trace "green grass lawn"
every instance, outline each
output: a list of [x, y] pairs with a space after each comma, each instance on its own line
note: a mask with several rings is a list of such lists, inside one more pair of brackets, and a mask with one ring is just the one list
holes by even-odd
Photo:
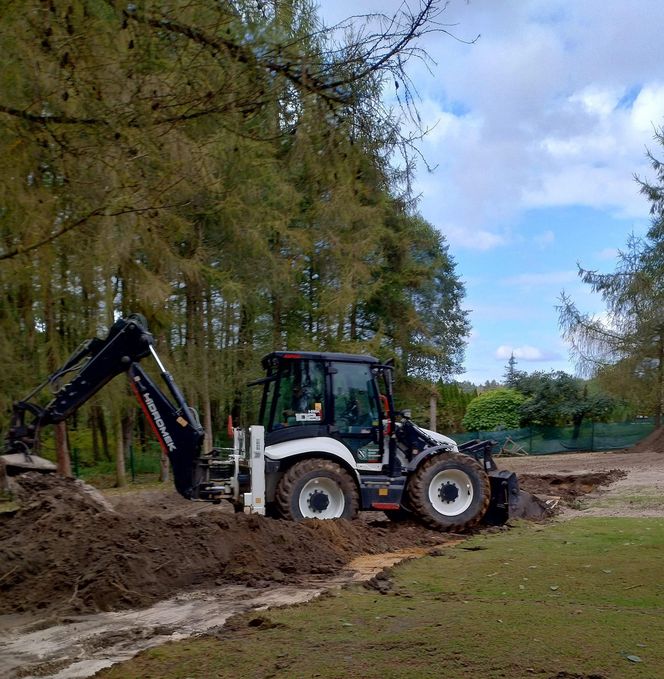
[[654, 510], [658, 511], [664, 508], [664, 496], [661, 491], [656, 488], [642, 488], [629, 492], [625, 492], [615, 495], [602, 496], [598, 498], [593, 498], [593, 506], [600, 508], [628, 508], [636, 510]]
[[583, 679], [664, 678], [664, 523], [663, 519], [580, 518], [569, 522], [546, 525], [521, 525], [512, 531], [477, 536], [436, 556], [407, 562], [393, 569], [393, 588], [384, 595], [357, 585], [298, 607], [248, 614], [244, 624], [210, 637], [169, 644], [143, 653], [133, 660], [99, 674], [107, 679], [230, 677], [236, 678], [355, 677], [383, 679], [407, 677], [499, 678], [544, 677]]

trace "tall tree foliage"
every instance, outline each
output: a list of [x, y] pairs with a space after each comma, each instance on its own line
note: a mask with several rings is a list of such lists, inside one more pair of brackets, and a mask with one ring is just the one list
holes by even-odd
[[[630, 237], [625, 250], [619, 253], [616, 270], [609, 274], [580, 268], [581, 279], [601, 296], [607, 307], [606, 319], [582, 313], [568, 296], [563, 293], [560, 308], [560, 321], [564, 336], [570, 343], [581, 369], [591, 374], [596, 372], [606, 386], [615, 390], [622, 396], [627, 391], [636, 392], [639, 398], [655, 416], [658, 425], [662, 424], [664, 409], [664, 318], [661, 312], [664, 302], [664, 165], [654, 154], [648, 153], [656, 179], [650, 182], [637, 178], [642, 192], [650, 202], [651, 226], [644, 238]], [[659, 145], [664, 147], [664, 136], [660, 128], [654, 137]]]
[[[8, 369], [0, 376], [0, 404], [4, 418], [11, 400], [32, 388], [38, 376], [56, 367], [83, 338], [103, 333], [116, 316], [136, 311], [144, 314], [190, 400], [199, 408], [209, 441], [230, 411], [241, 421], [254, 417], [254, 395], [243, 387], [257, 370], [259, 356], [268, 350], [288, 347], [366, 350], [399, 357], [403, 372], [437, 379], [458, 369], [468, 328], [461, 306], [464, 292], [443, 237], [409, 208], [406, 173], [390, 161], [413, 140], [402, 137], [397, 120], [383, 107], [381, 94], [385, 81], [408, 83], [405, 63], [418, 54], [417, 38], [434, 28], [441, 9], [434, 0], [378, 21], [378, 30], [323, 30], [309, 0], [278, 2], [190, 0], [165, 4], [86, 0], [80, 2], [0, 0], [3, 19], [0, 29], [0, 150], [8, 161], [0, 166], [0, 345]], [[77, 421], [78, 428], [88, 427], [97, 456], [109, 452], [108, 432], [119, 433], [131, 420], [123, 387], [103, 391]]]

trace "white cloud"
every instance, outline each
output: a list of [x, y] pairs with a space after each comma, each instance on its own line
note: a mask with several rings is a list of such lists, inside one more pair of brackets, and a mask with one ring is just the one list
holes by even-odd
[[[655, 31], [640, 24], [647, 15], [649, 22], [664, 21], [664, 3], [647, 2], [631, 10], [591, 2], [569, 4], [560, 0], [547, 3], [546, 10], [540, 0], [525, 0], [516, 6], [500, 3], [500, 9], [480, 0], [464, 7], [452, 2], [447, 13], [466, 33], [476, 30], [483, 34], [476, 46], [466, 47], [440, 39], [433, 46], [433, 54], [444, 67], [437, 69], [435, 78], [417, 80], [427, 97], [459, 101], [469, 109], [464, 119], [473, 121], [472, 135], [464, 123], [444, 121], [445, 134], [423, 144], [423, 151], [433, 165], [443, 150], [441, 168], [436, 177], [440, 189], [432, 191], [427, 201], [449, 220], [492, 232], [491, 224], [533, 208], [584, 206], [609, 211], [619, 217], [645, 217], [648, 207], [633, 180], [633, 174], [649, 173], [643, 147], [652, 143], [652, 125], [664, 122], [664, 85], [658, 69], [635, 58], [640, 48], [652, 54], [652, 46], [642, 46], [640, 37]], [[616, 36], [615, 26], [633, 26], [634, 34]], [[639, 92], [631, 102], [632, 91], [639, 86]]]
[[642, 144], [649, 144], [651, 140], [653, 131], [653, 125], [661, 126], [664, 122], [664, 83], [652, 83], [642, 88], [633, 104], [631, 111], [630, 122], [634, 132], [643, 137]]
[[[455, 114], [445, 109], [441, 102], [428, 96], [417, 103], [417, 108], [422, 128], [429, 131], [426, 137], [427, 144], [437, 147], [444, 147], [448, 143], [457, 143], [459, 139], [469, 140], [473, 139], [478, 140], [483, 120], [476, 115], [464, 114]], [[404, 125], [404, 129], [408, 129], [408, 125]], [[414, 125], [411, 126], [415, 132]]]
[[556, 360], [560, 358], [557, 353], [543, 350], [533, 346], [527, 345], [516, 347], [509, 345], [500, 345], [495, 352], [495, 359], [508, 360], [512, 355], [517, 359], [522, 361], [531, 362], [547, 361]]
[[505, 244], [506, 240], [505, 236], [500, 234], [481, 229], [473, 228], [467, 228], [457, 225], [448, 224], [439, 227], [452, 247], [483, 251], [489, 250], [499, 246]]
[[601, 88], [596, 85], [590, 85], [569, 97], [569, 101], [573, 103], [580, 103], [589, 114], [598, 116], [600, 118], [606, 118], [613, 112], [621, 96], [620, 90], [613, 88]]
[[[664, 4], [659, 0], [641, 0], [637, 3], [608, 3], [604, 0], [585, 0], [581, 4], [562, 0], [521, 0], [515, 3], [497, 3], [493, 0], [452, 1], [439, 18], [459, 37], [469, 39], [481, 34], [476, 44], [466, 45], [440, 34], [425, 35], [421, 45], [437, 63], [411, 61], [407, 67], [421, 99], [417, 104], [424, 126], [434, 128], [420, 147], [430, 166], [439, 166], [435, 174], [424, 177], [422, 167], [416, 180], [423, 214], [449, 236], [456, 247], [486, 250], [506, 244], [509, 234], [498, 235], [497, 223], [512, 220], [527, 209], [568, 206], [586, 206], [633, 218], [647, 217], [648, 206], [633, 180], [633, 174], [649, 174], [643, 148], [652, 143], [652, 126], [664, 123], [664, 83], [661, 71], [660, 27], [664, 22]], [[322, 13], [333, 20], [361, 12], [397, 12], [404, 7], [401, 0], [365, 0], [360, 4], [346, 0], [322, 0]], [[464, 225], [448, 232], [440, 224]]]

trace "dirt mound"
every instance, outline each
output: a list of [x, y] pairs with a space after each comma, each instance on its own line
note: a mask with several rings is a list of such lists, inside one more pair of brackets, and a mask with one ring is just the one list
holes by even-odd
[[599, 486], [606, 486], [626, 476], [628, 472], [618, 469], [580, 474], [563, 474], [559, 473], [541, 474], [519, 474], [519, 487], [533, 494], [544, 496], [556, 496], [562, 498], [566, 503], [572, 502], [581, 496], [589, 493]]
[[0, 613], [46, 610], [56, 613], [97, 611], [145, 606], [185, 588], [208, 586], [229, 581], [265, 586], [272, 582], [294, 582], [312, 574], [334, 574], [356, 554], [385, 552], [409, 546], [440, 544], [446, 537], [415, 524], [397, 525], [372, 519], [353, 521], [310, 521], [297, 524], [251, 515], [206, 511], [195, 514], [142, 515], [111, 508], [103, 497], [77, 481], [32, 473], [19, 477], [21, 509], [12, 515], [0, 515]]
[[660, 453], [664, 453], [664, 426], [655, 429], [651, 434], [636, 445], [628, 450], [632, 453], [638, 453], [652, 451]]
[[13, 484], [13, 490], [18, 501], [24, 509], [29, 509], [32, 504], [43, 502], [55, 510], [64, 502], [72, 509], [85, 512], [115, 512], [112, 504], [96, 488], [79, 480], [69, 479], [51, 474], [31, 473], [26, 473], [17, 478]]

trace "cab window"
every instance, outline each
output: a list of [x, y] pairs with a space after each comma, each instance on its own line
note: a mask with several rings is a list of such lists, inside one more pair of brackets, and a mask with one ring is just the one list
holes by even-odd
[[268, 431], [296, 425], [320, 425], [324, 420], [325, 371], [322, 362], [304, 359], [284, 361], [280, 366], [278, 379], [270, 389], [270, 409], [272, 424]]

